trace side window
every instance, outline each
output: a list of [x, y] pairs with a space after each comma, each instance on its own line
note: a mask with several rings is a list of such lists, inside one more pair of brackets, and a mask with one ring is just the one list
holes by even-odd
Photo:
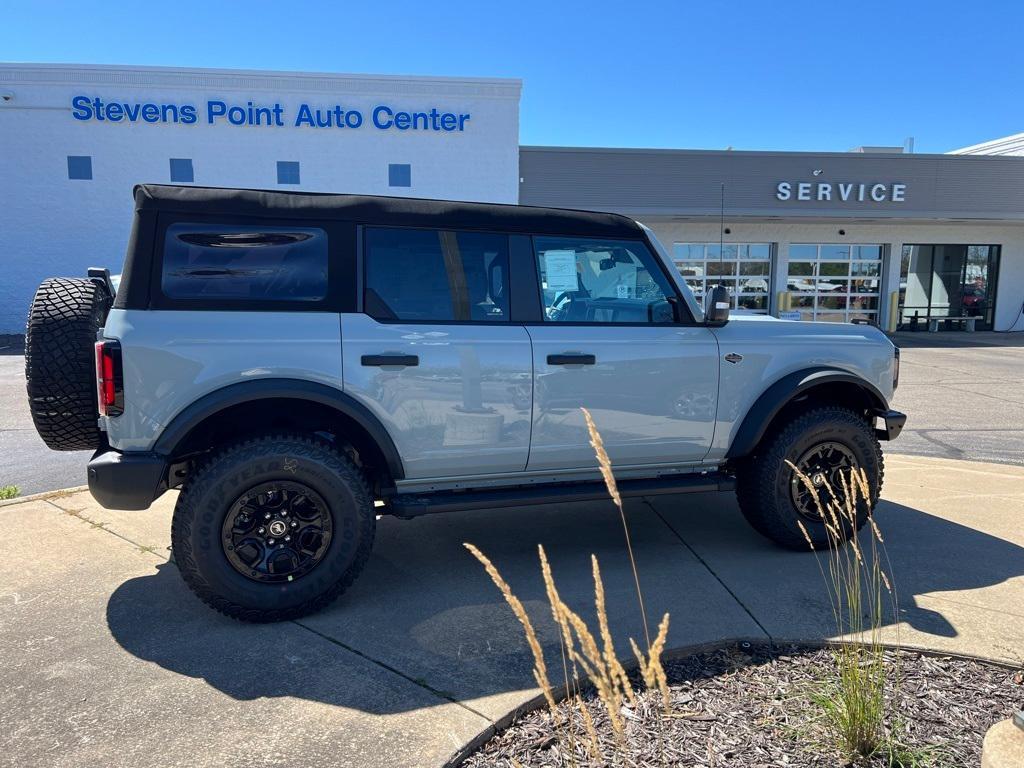
[[418, 322], [506, 322], [509, 316], [508, 279], [509, 260], [507, 236], [500, 234], [372, 227], [364, 231], [365, 312], [376, 319]]
[[328, 287], [328, 255], [327, 236], [323, 229], [302, 227], [237, 226], [182, 223], [170, 225], [166, 233], [161, 281], [163, 294], [170, 299], [203, 299], [267, 301], [320, 301], [326, 296]]
[[672, 322], [672, 309], [667, 299], [675, 293], [656, 260], [645, 245], [638, 241], [607, 241], [554, 237], [534, 237], [545, 322], [613, 323], [647, 323]]

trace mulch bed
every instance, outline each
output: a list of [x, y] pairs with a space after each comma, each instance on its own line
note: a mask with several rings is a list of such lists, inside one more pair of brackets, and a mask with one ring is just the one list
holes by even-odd
[[[658, 692], [640, 692], [636, 707], [625, 709], [627, 728], [626, 751], [617, 750], [602, 706], [591, 694], [584, 694], [600, 735], [607, 766], [731, 766], [749, 768], [850, 765], [830, 741], [807, 694], [833, 669], [829, 650], [759, 647], [742, 644], [665, 663], [671, 694], [671, 716], [664, 717]], [[948, 768], [978, 768], [983, 737], [988, 728], [1024, 705], [1024, 671], [976, 661], [903, 652], [888, 651], [886, 657], [891, 669], [898, 663], [901, 684], [892, 697], [888, 727], [900, 734], [900, 741], [928, 760], [922, 764]], [[577, 736], [573, 745], [555, 730], [551, 713], [545, 708], [526, 714], [478, 749], [463, 764], [470, 768], [493, 766], [504, 768], [577, 767], [597, 765], [587, 754], [586, 739]], [[888, 759], [878, 756], [852, 765], [876, 767], [890, 765]], [[638, 693], [643, 686], [634, 680]]]

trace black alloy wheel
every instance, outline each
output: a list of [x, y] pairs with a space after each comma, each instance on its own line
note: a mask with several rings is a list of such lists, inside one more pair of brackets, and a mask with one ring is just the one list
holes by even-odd
[[[811, 481], [822, 509], [827, 509], [831, 502], [843, 503], [842, 492], [843, 482], [851, 482], [850, 473], [858, 467], [856, 457], [850, 448], [840, 442], [828, 441], [816, 445], [806, 452], [794, 463], [799, 471]], [[813, 493], [795, 471], [791, 471], [790, 492], [792, 502], [798, 514], [806, 520], [817, 522], [821, 521], [821, 514]]]
[[300, 483], [281, 481], [260, 484], [243, 493], [229, 508], [222, 527], [222, 543], [227, 559], [238, 572], [258, 582], [291, 582], [309, 572], [319, 564], [330, 545], [333, 526], [327, 503], [314, 490]]

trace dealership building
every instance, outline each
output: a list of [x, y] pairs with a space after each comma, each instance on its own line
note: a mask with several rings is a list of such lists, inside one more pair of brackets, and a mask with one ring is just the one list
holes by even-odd
[[[888, 330], [1024, 329], [1024, 136], [995, 140], [944, 155], [911, 154], [880, 146], [839, 153], [665, 150], [519, 146], [520, 81], [508, 79], [403, 77], [169, 68], [0, 64], [0, 229], [5, 249], [5, 279], [0, 282], [0, 333], [21, 332], [32, 292], [45, 276], [82, 275], [90, 265], [120, 266], [131, 221], [133, 184], [144, 182], [412, 196], [581, 208], [624, 213], [653, 228], [698, 296], [720, 281], [730, 287], [736, 310], [799, 320], [848, 321], [864, 317]], [[719, 245], [723, 198], [725, 232]]]

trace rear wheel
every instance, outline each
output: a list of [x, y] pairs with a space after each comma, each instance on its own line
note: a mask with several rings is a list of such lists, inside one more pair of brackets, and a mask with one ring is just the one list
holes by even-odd
[[877, 501], [882, 485], [884, 470], [881, 448], [871, 426], [865, 418], [853, 410], [836, 406], [825, 406], [795, 416], [780, 426], [774, 435], [766, 436], [756, 454], [746, 460], [737, 472], [737, 497], [742, 513], [755, 530], [784, 547], [795, 549], [808, 549], [806, 532], [816, 548], [826, 547], [832, 542], [812, 493], [788, 463], [793, 464], [810, 479], [823, 506], [834, 500], [841, 505], [844, 499], [832, 497], [832, 492], [841, 495], [842, 482], [839, 477], [857, 468], [863, 469], [868, 479], [869, 498], [858, 500], [853, 520], [842, 520], [839, 531], [841, 540], [847, 539], [863, 526]]
[[26, 326], [26, 379], [30, 410], [37, 432], [49, 448], [56, 450], [91, 450], [97, 448], [101, 437], [97, 421], [98, 417], [94, 350], [98, 330], [103, 326], [111, 297], [100, 282], [87, 279], [69, 278], [52, 278], [44, 281], [35, 294]]
[[274, 436], [243, 442], [222, 451], [195, 472], [179, 496], [172, 523], [172, 547], [177, 565], [190, 588], [208, 605], [236, 619], [265, 622], [296, 618], [322, 609], [351, 585], [367, 561], [375, 532], [375, 510], [363, 475], [349, 458], [325, 443], [300, 437]]

